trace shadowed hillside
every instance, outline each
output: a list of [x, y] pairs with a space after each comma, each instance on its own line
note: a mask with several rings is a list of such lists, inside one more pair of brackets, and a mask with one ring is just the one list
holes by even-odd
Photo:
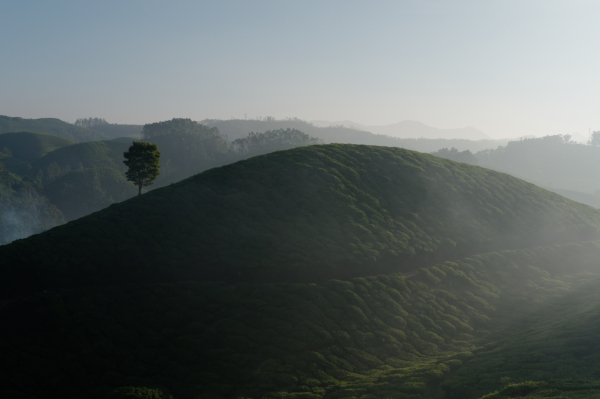
[[16, 175], [23, 176], [30, 173], [31, 168], [30, 164], [27, 163], [13, 157], [0, 151], [0, 161], [6, 168], [10, 172]]
[[[509, 331], [505, 332], [502, 339], [481, 349], [459, 372], [444, 383], [445, 389], [460, 393], [461, 397], [476, 397], [496, 389], [501, 389], [504, 382], [520, 383], [533, 380], [572, 380], [572, 387], [577, 389], [590, 388], [586, 383], [573, 384], [577, 380], [597, 380], [600, 376], [600, 346], [597, 339], [600, 334], [600, 294], [598, 290], [599, 281], [595, 279], [573, 292], [545, 303], [539, 307], [538, 311], [522, 319], [516, 318]], [[515, 397], [517, 392], [505, 396]], [[596, 382], [596, 390], [600, 387]]]
[[70, 140], [49, 134], [24, 132], [10, 133], [0, 134], [0, 151], [17, 159], [23, 162], [29, 163], [51, 152], [60, 148], [72, 145], [74, 142]]
[[[395, 274], [342, 281], [334, 280], [321, 284], [234, 284], [186, 282], [166, 284], [141, 284], [71, 290], [63, 293], [46, 292], [9, 304], [0, 314], [0, 393], [5, 397], [45, 397], [67, 399], [85, 397], [100, 399], [119, 386], [155, 386], [179, 399], [204, 398], [326, 399], [377, 398], [423, 399], [440, 398], [477, 398], [468, 392], [491, 390], [500, 382], [500, 376], [481, 386], [469, 382], [448, 384], [444, 380], [458, 373], [475, 381], [497, 371], [478, 360], [481, 346], [495, 337], [516, 331], [511, 324], [536, 315], [545, 302], [551, 303], [576, 290], [582, 282], [598, 275], [599, 243], [583, 243], [486, 254], [436, 265], [408, 279]], [[519, 365], [519, 354], [510, 355], [508, 364], [499, 359], [502, 367]], [[505, 389], [506, 393], [530, 393], [529, 388]], [[577, 359], [566, 357], [559, 361], [565, 366], [573, 365]], [[543, 361], [536, 349], [531, 358]], [[574, 326], [563, 332], [573, 333]], [[585, 316], [572, 319], [591, 320]]]
[[73, 169], [76, 169], [78, 165], [85, 169], [90, 168], [110, 167], [124, 172], [126, 168], [122, 161], [124, 152], [127, 151], [132, 142], [131, 139], [128, 143], [115, 141], [106, 141], [90, 142], [77, 144], [56, 150], [39, 159], [32, 163], [32, 168], [34, 171], [41, 170], [45, 171], [51, 163], [55, 163], [62, 168], [69, 166]]
[[70, 172], [47, 184], [44, 191], [47, 198], [58, 207], [68, 220], [73, 220], [100, 210], [114, 203], [129, 199], [137, 194], [136, 188], [125, 177], [121, 171], [106, 167], [104, 168], [92, 168]]
[[316, 282], [332, 278], [344, 279], [393, 272], [408, 272], [443, 260], [456, 259], [470, 254], [560, 242], [573, 242], [596, 237], [600, 223], [600, 212], [504, 174], [402, 149], [346, 145], [327, 145], [306, 147], [269, 154], [208, 171], [174, 185], [153, 191], [39, 235], [0, 248], [0, 294], [5, 297], [34, 290], [94, 284], [195, 280]]

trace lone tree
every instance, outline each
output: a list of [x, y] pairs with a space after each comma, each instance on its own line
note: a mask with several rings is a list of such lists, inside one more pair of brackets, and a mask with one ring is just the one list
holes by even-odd
[[161, 154], [156, 144], [144, 142], [139, 142], [133, 141], [133, 145], [124, 154], [125, 159], [123, 162], [129, 168], [126, 174], [127, 179], [135, 184], [139, 189], [139, 196], [143, 187], [151, 185], [160, 173], [159, 170], [160, 166], [159, 161]]

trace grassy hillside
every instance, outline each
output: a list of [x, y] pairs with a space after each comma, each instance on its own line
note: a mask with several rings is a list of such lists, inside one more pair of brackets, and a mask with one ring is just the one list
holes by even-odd
[[100, 141], [81, 143], [58, 149], [33, 162], [32, 167], [34, 171], [41, 170], [45, 171], [51, 163], [55, 163], [62, 168], [69, 166], [74, 170], [80, 168], [86, 169], [91, 168], [112, 168], [124, 172], [126, 168], [122, 161], [124, 152], [128, 150], [131, 142], [127, 143], [115, 141]]
[[[398, 274], [316, 284], [234, 284], [186, 282], [166, 284], [128, 285], [71, 290], [62, 293], [48, 292], [13, 302], [0, 313], [0, 392], [4, 397], [101, 398], [119, 386], [154, 386], [174, 395], [175, 399], [202, 398], [340, 399], [345, 398], [469, 398], [461, 394], [470, 388], [487, 386], [443, 382], [448, 378], [485, 378], [493, 369], [479, 361], [483, 346], [501, 335], [514, 333], [513, 323], [539, 313], [549, 303], [570, 303], [570, 295], [585, 281], [599, 278], [598, 262], [600, 243], [583, 243], [486, 254], [437, 265], [406, 279]], [[577, 322], [598, 324], [593, 312], [565, 318], [564, 328], [553, 334], [574, 341], [572, 331], [578, 327]], [[582, 369], [596, 358], [577, 364], [583, 345], [596, 345], [594, 340], [579, 345], [575, 357], [542, 349], [558, 363]], [[519, 339], [548, 339], [548, 326], [539, 325], [545, 336], [523, 334]], [[531, 356], [541, 364], [544, 360], [534, 346]], [[522, 355], [509, 353], [509, 363], [518, 362]], [[532, 392], [523, 388], [506, 392]], [[499, 366], [506, 367], [499, 357]]]
[[46, 198], [40, 195], [36, 189], [31, 183], [25, 182], [19, 177], [11, 173], [0, 177], [0, 246], [16, 240], [36, 234], [65, 222], [64, 217], [60, 211]]
[[74, 220], [107, 207], [116, 202], [120, 202], [137, 195], [137, 190], [131, 182], [127, 181], [123, 173], [111, 168], [93, 168], [70, 172], [46, 185], [44, 193], [49, 200], [59, 208], [68, 220]]
[[55, 118], [27, 119], [16, 117], [0, 116], [0, 133], [19, 132], [39, 132], [53, 135], [77, 142], [100, 140], [108, 139], [109, 137], [103, 133], [70, 124]]
[[600, 347], [597, 342], [600, 331], [600, 294], [597, 289], [600, 281], [596, 279], [580, 287], [575, 291], [543, 304], [535, 314], [528, 315], [526, 319], [516, 320], [504, 338], [485, 347], [455, 375], [445, 382], [446, 388], [457, 392], [462, 388], [462, 397], [476, 397], [483, 393], [502, 388], [507, 382], [518, 383], [535, 380], [551, 381], [556, 380], [571, 380], [573, 387], [579, 385], [578, 389], [585, 388], [587, 383], [574, 384], [573, 380], [597, 380], [600, 376]]
[[75, 144], [74, 142], [64, 138], [49, 134], [41, 133], [19, 132], [9, 133], [0, 134], [0, 151], [13, 157], [23, 162], [30, 163], [57, 149]]
[[29, 174], [31, 170], [30, 164], [19, 160], [0, 151], [0, 161], [7, 169], [10, 172], [17, 175], [22, 176]]
[[17, 292], [93, 284], [195, 280], [314, 282], [396, 272], [410, 272], [420, 267], [477, 253], [561, 242], [573, 242], [596, 237], [600, 223], [600, 212], [501, 173], [401, 149], [345, 145], [305, 147], [269, 154], [208, 171], [174, 185], [153, 191], [26, 240], [0, 248], [0, 297], [13, 297]]

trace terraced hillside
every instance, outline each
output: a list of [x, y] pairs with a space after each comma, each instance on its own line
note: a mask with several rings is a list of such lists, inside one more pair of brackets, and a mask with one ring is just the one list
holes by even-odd
[[507, 175], [402, 149], [346, 145], [326, 145], [300, 148], [269, 154], [208, 171], [174, 185], [151, 192], [29, 239], [0, 248], [0, 296], [11, 297], [22, 289], [40, 289], [120, 282], [144, 282], [197, 280], [313, 282], [395, 272], [409, 272], [442, 260], [459, 258], [470, 254], [553, 243], [578, 241], [597, 237], [600, 224], [600, 211], [568, 200]]
[[[570, 380], [570, 388], [537, 382], [540, 389], [530, 389], [534, 391], [553, 390], [556, 396], [556, 391], [582, 391], [597, 390], [596, 395], [600, 397], [600, 386], [598, 382], [590, 384], [589, 381], [598, 380], [600, 376], [600, 348], [597, 343], [600, 332], [600, 294], [598, 290], [599, 281], [596, 279], [580, 286], [574, 291], [553, 300], [546, 301], [534, 314], [528, 314], [526, 320], [517, 318], [505, 338], [483, 347], [470, 362], [445, 383], [446, 389], [471, 397], [502, 388], [502, 382], [543, 381]], [[505, 396], [516, 396], [517, 390], [513, 394]]]
[[593, 288], [600, 282], [600, 241], [589, 241], [598, 238], [600, 211], [565, 199], [508, 175], [401, 149], [347, 145], [328, 145], [299, 148], [265, 155], [212, 170], [121, 203], [30, 238], [0, 247], [0, 377], [0, 396], [19, 398], [123, 398], [123, 392], [145, 392], [163, 398], [374, 399], [518, 398], [593, 397], [598, 393], [597, 362], [600, 350], [596, 343], [599, 296]]
[[[484, 360], [496, 338], [515, 332], [513, 324], [533, 315], [592, 279], [598, 280], [599, 243], [583, 243], [492, 253], [437, 265], [407, 279], [397, 274], [315, 284], [235, 284], [187, 282], [164, 284], [135, 284], [42, 293], [10, 304], [0, 313], [0, 393], [5, 397], [103, 398], [115, 388], [127, 386], [152, 387], [180, 398], [412, 398], [478, 398], [477, 392], [502, 384], [502, 374]], [[491, 361], [511, 370], [512, 382], [521, 383], [521, 356], [544, 363], [535, 345], [528, 354], [522, 346], [507, 365], [496, 355]], [[583, 349], [578, 342], [572, 356], [559, 359], [574, 375], [591, 363], [576, 364]], [[525, 393], [534, 391], [530, 385], [503, 389], [504, 393]], [[501, 374], [482, 385], [472, 380], [489, 378], [490, 373]], [[590, 383], [579, 383], [575, 388], [590, 388]], [[561, 334], [571, 334], [572, 330], [561, 330]]]

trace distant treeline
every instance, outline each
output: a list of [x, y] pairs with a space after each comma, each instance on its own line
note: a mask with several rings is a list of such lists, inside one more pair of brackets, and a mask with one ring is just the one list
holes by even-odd
[[76, 120], [75, 125], [93, 130], [106, 135], [111, 138], [128, 137], [132, 137], [139, 138], [141, 133], [142, 127], [141, 125], [115, 124], [111, 124], [103, 118], [91, 117], [87, 118], [80, 118]]
[[600, 208], [600, 141], [600, 132], [595, 132], [589, 145], [573, 142], [570, 135], [557, 135], [538, 138], [526, 138], [509, 142], [507, 145], [472, 153], [468, 151], [460, 151], [455, 148], [444, 148], [431, 154], [459, 162], [474, 164], [513, 175], [577, 201]]
[[232, 119], [228, 120], [204, 119], [201, 123], [211, 127], [216, 127], [225, 136], [231, 140], [247, 136], [251, 132], [262, 132], [281, 129], [297, 129], [311, 136], [321, 139], [325, 144], [332, 143], [358, 144], [397, 147], [428, 153], [443, 148], [455, 147], [461, 151], [468, 150], [474, 152], [507, 144], [508, 140], [481, 140], [475, 141], [463, 139], [427, 139], [423, 138], [413, 139], [405, 139], [376, 134], [358, 129], [341, 126], [318, 127], [311, 123], [297, 118], [278, 119], [270, 117], [255, 119]]
[[315, 144], [323, 143], [320, 139], [311, 136], [297, 129], [284, 128], [258, 133], [252, 132], [231, 142], [222, 134], [218, 128], [205, 125], [189, 119], [178, 118], [167, 121], [144, 125], [142, 132], [143, 140], [157, 144], [162, 154], [161, 163], [161, 175], [155, 184], [160, 187], [172, 183], [214, 167], [220, 166], [261, 154]]

